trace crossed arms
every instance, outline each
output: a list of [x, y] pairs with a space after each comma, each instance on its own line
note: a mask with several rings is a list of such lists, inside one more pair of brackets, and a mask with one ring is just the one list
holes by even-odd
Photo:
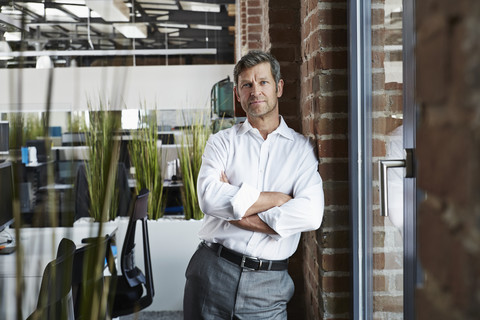
[[[263, 221], [258, 215], [259, 212], [263, 212], [276, 206], [280, 206], [292, 199], [292, 196], [279, 192], [261, 192], [259, 197], [255, 203], [246, 210], [244, 217], [240, 220], [232, 220], [228, 222], [240, 228], [245, 229], [251, 231], [264, 233], [269, 234], [276, 234], [276, 232]], [[224, 182], [229, 184], [228, 178], [223, 171], [221, 174], [220, 181]]]

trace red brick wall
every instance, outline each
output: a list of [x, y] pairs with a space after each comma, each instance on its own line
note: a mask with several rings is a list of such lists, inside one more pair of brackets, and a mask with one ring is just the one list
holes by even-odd
[[419, 256], [425, 276], [424, 285], [417, 291], [417, 319], [478, 319], [480, 312], [480, 213], [480, 178], [480, 147], [478, 113], [480, 102], [480, 48], [479, 41], [480, 19], [480, 3], [475, 0], [455, 1], [441, 0], [433, 1], [417, 0], [416, 26], [417, 30], [417, 95], [421, 117], [417, 136], [418, 168], [418, 185], [429, 195], [422, 204], [418, 213], [418, 244]]
[[348, 111], [347, 28], [347, 16], [346, 1], [333, 0], [331, 1], [302, 1], [300, 13], [301, 17], [301, 51], [302, 62], [301, 69], [301, 105], [303, 133], [315, 139], [317, 143], [320, 162], [319, 171], [324, 181], [325, 203], [324, 221], [320, 230], [303, 235], [304, 257], [303, 269], [305, 274], [307, 319], [349, 319], [350, 296], [349, 228], [348, 181]]

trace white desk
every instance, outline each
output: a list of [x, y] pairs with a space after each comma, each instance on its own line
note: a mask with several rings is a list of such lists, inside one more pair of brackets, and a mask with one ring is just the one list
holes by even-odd
[[[72, 240], [79, 247], [86, 245], [81, 243], [82, 238], [98, 236], [99, 223], [93, 223], [89, 224], [84, 224], [73, 227], [43, 228], [24, 228], [20, 229], [20, 243], [23, 248], [22, 263], [23, 268], [22, 277], [24, 281], [24, 288], [22, 292], [22, 315], [25, 320], [36, 308], [43, 272], [47, 264], [51, 261], [55, 259], [58, 246], [62, 238], [67, 238]], [[11, 254], [5, 255], [0, 255], [0, 319], [4, 320], [16, 319], [16, 280], [17, 276], [16, 267], [16, 263], [19, 253], [17, 244], [17, 250]], [[114, 235], [118, 227], [114, 225], [108, 223], [103, 225], [103, 236], [110, 235]], [[10, 232], [14, 235], [15, 232], [13, 228]]]

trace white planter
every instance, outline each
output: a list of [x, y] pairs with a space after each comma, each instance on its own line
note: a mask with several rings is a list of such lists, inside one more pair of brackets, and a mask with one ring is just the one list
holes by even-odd
[[[183, 297], [185, 281], [185, 271], [188, 263], [199, 243], [198, 233], [203, 221], [193, 220], [185, 220], [183, 218], [165, 217], [158, 220], [148, 220], [148, 226], [155, 294], [152, 304], [144, 311], [176, 311], [183, 310]], [[128, 218], [124, 217], [119, 217], [115, 221], [118, 225], [118, 230], [116, 236], [118, 255], [118, 265], [128, 222]], [[142, 234], [139, 223], [136, 232], [136, 237], [137, 249], [135, 253], [137, 266], [143, 270], [143, 250], [141, 250]]]

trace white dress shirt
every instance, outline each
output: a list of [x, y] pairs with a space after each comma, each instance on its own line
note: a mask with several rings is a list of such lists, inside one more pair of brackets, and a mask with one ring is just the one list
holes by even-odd
[[[203, 225], [199, 233], [200, 238], [208, 242], [219, 243], [230, 249], [249, 256], [272, 260], [286, 259], [294, 253], [298, 245], [301, 232], [319, 229], [323, 218], [324, 200], [321, 177], [318, 172], [318, 162], [313, 148], [307, 138], [288, 127], [280, 116], [280, 126], [264, 140], [257, 129], [252, 127], [248, 121], [218, 132], [209, 138], [204, 153], [197, 186], [200, 208], [205, 214]], [[228, 220], [240, 220], [250, 206], [256, 202], [261, 191], [275, 191], [290, 195], [294, 198], [281, 206], [259, 213], [259, 217], [277, 233], [272, 235], [245, 230], [230, 224]], [[220, 181], [222, 170], [226, 175], [230, 184]]]

